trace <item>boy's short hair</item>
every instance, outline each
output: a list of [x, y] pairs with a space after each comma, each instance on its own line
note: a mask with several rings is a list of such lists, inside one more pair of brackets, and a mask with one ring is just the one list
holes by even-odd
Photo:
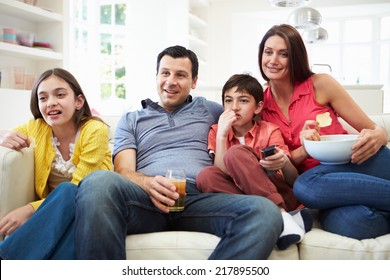
[[261, 101], [263, 101], [264, 97], [263, 88], [257, 79], [252, 76], [248, 74], [236, 74], [232, 76], [231, 76], [225, 84], [222, 89], [222, 103], [223, 105], [225, 92], [231, 89], [232, 88], [237, 87], [237, 91], [240, 92], [245, 92], [253, 96], [256, 102], [257, 103]]

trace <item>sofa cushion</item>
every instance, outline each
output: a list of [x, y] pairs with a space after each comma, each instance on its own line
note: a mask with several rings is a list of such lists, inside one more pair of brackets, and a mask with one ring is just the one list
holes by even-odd
[[212, 234], [197, 232], [175, 231], [166, 231], [164, 232], [156, 232], [152, 233], [128, 235], [126, 239], [126, 253], [127, 259], [141, 260], [144, 259], [187, 259], [198, 260], [207, 259], [219, 242], [220, 238]]
[[[158, 259], [166, 259], [171, 260], [176, 259], [199, 260], [206, 260], [211, 254], [221, 238], [211, 234], [199, 232], [175, 231], [167, 231], [165, 232], [156, 232], [152, 233], [128, 235], [126, 239], [126, 253], [127, 259], [137, 260]], [[275, 248], [268, 259], [272, 259], [299, 260], [298, 245], [292, 245], [287, 249], [282, 251]]]
[[390, 259], [390, 234], [385, 235], [374, 239], [370, 239], [358, 240], [327, 232], [319, 228], [314, 228], [306, 234], [303, 241], [298, 245], [299, 249], [300, 259], [307, 260], [328, 260], [343, 259], [347, 260], [358, 259]]

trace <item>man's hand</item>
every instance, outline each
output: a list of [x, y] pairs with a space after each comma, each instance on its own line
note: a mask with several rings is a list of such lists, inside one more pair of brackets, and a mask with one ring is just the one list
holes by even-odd
[[169, 211], [168, 205], [173, 206], [175, 202], [179, 197], [179, 193], [176, 192], [176, 186], [171, 183], [168, 179], [162, 176], [155, 176], [152, 180], [150, 186], [147, 191], [154, 205], [163, 212], [168, 213]]
[[23, 224], [33, 215], [34, 211], [33, 207], [28, 204], [26, 205], [18, 208], [10, 212], [4, 217], [0, 220], [0, 234], [6, 235], [10, 235], [13, 232]]

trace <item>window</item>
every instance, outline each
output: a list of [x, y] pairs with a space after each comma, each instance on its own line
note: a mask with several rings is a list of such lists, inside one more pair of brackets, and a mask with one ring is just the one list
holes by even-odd
[[367, 16], [354, 19], [335, 18], [331, 21], [324, 24], [324, 28], [328, 29], [329, 38], [326, 42], [318, 44], [307, 45], [308, 49], [310, 62], [312, 65], [326, 62], [332, 66], [332, 75], [342, 84], [352, 85], [359, 84], [383, 84], [383, 89], [385, 93], [384, 100], [384, 112], [390, 112], [390, 66], [389, 62], [390, 42], [390, 31], [388, 27], [390, 24], [390, 16]]
[[126, 89], [125, 80], [126, 68], [124, 64], [125, 61], [123, 53], [126, 35], [126, 4], [122, 3], [114, 3], [112, 4], [102, 4], [100, 7], [100, 63], [99, 67], [101, 70], [100, 76], [101, 86], [100, 94], [101, 99], [106, 100], [113, 96], [122, 99], [126, 99]]
[[[121, 114], [127, 109], [125, 100], [127, 95], [126, 74], [126, 69], [124, 51], [128, 43], [127, 36], [129, 33], [126, 17], [127, 7], [125, 0], [102, 0], [98, 1], [90, 0], [71, 0], [71, 23], [70, 30], [71, 34], [70, 63], [70, 67], [77, 76], [84, 90], [91, 107], [100, 113], [110, 115]], [[97, 81], [92, 83], [90, 80]]]

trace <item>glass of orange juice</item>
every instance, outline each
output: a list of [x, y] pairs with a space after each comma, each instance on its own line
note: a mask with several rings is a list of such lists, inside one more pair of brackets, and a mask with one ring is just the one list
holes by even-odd
[[183, 211], [184, 209], [184, 205], [186, 193], [186, 174], [184, 169], [167, 169], [165, 177], [169, 179], [171, 183], [175, 185], [177, 190], [175, 191], [179, 193], [179, 197], [175, 202], [174, 206], [169, 206], [169, 210], [175, 212]]

